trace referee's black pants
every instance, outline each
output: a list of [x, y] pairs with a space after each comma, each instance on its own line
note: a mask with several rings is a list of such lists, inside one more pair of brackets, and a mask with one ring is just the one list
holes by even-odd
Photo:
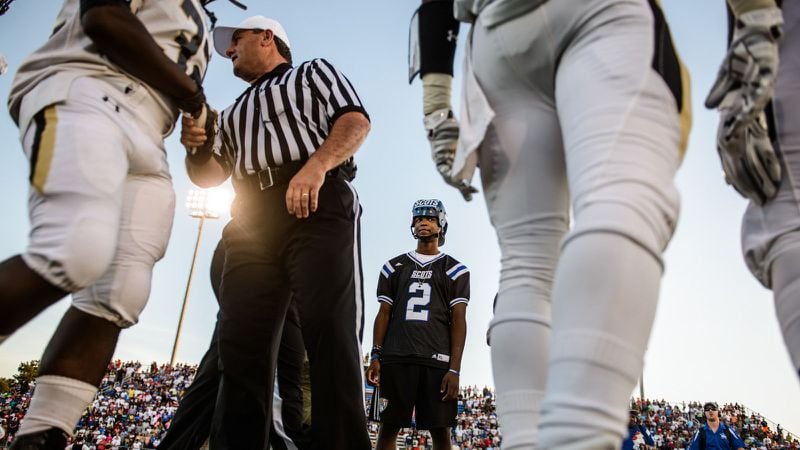
[[312, 447], [316, 449], [366, 450], [371, 448], [366, 426], [360, 356], [360, 339], [363, 326], [363, 304], [359, 239], [360, 206], [352, 185], [341, 179], [328, 176], [320, 191], [318, 210], [305, 220], [287, 214], [285, 203], [286, 186], [261, 191], [237, 188], [237, 215], [223, 233], [227, 254], [223, 274], [219, 324], [219, 352], [222, 377], [212, 426], [211, 449], [265, 449], [268, 441], [266, 424], [271, 421], [272, 397], [265, 394], [274, 373], [283, 322], [292, 296], [297, 303], [303, 336], [310, 363], [312, 398]]
[[[296, 307], [290, 307], [283, 329], [277, 363], [277, 377], [281, 402], [280, 409], [281, 414], [272, 421], [270, 443], [273, 450], [283, 450], [291, 447], [300, 450], [308, 449], [310, 445], [310, 431], [303, 426], [302, 368], [305, 355], [298, 315]], [[158, 450], [198, 450], [210, 436], [211, 422], [217, 399], [221, 374], [218, 368], [219, 353], [218, 346], [217, 327], [215, 327], [209, 348], [201, 361], [192, 383], [183, 395], [177, 411], [172, 419], [168, 430], [157, 447]], [[223, 241], [220, 241], [215, 250], [210, 267], [210, 278], [216, 299], [219, 299], [225, 252]], [[278, 432], [274, 433], [276, 425], [282, 429]], [[268, 386], [267, 396], [272, 390], [272, 386]]]

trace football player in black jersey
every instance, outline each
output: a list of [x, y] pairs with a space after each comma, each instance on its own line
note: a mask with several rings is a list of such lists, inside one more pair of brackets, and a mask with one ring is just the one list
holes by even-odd
[[469, 300], [469, 272], [466, 266], [438, 249], [444, 244], [448, 218], [441, 200], [417, 200], [412, 207], [412, 234], [417, 240], [416, 250], [395, 257], [382, 266], [377, 292], [380, 308], [374, 323], [374, 343], [367, 372], [367, 380], [375, 389], [370, 419], [381, 422], [376, 450], [394, 449], [399, 428], [411, 427], [413, 413], [417, 428], [430, 430], [434, 450], [450, 449], [450, 427], [455, 424], [460, 367], [466, 333], [466, 307]]

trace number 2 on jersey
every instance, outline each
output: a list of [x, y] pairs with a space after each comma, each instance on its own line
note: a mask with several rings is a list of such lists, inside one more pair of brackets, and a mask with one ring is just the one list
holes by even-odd
[[427, 321], [429, 317], [429, 311], [425, 308], [430, 302], [431, 286], [427, 283], [412, 283], [409, 288], [409, 292], [411, 295], [408, 300], [406, 310], [406, 321]]

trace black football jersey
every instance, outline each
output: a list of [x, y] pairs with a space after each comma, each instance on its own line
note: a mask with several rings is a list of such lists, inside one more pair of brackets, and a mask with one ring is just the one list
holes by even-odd
[[466, 266], [450, 256], [442, 253], [426, 263], [421, 262], [411, 252], [393, 258], [382, 267], [377, 288], [378, 301], [392, 305], [392, 312], [383, 347], [382, 362], [413, 362], [440, 367], [449, 367], [450, 353], [450, 336], [451, 308], [458, 303], [468, 303], [470, 293], [469, 272]]

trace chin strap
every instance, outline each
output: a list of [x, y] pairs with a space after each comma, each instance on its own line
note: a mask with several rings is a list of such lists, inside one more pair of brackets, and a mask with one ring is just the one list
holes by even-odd
[[420, 236], [416, 235], [415, 237], [419, 240], [425, 243], [431, 242], [435, 240], [438, 240], [439, 238], [440, 233], [436, 233], [428, 236]]

